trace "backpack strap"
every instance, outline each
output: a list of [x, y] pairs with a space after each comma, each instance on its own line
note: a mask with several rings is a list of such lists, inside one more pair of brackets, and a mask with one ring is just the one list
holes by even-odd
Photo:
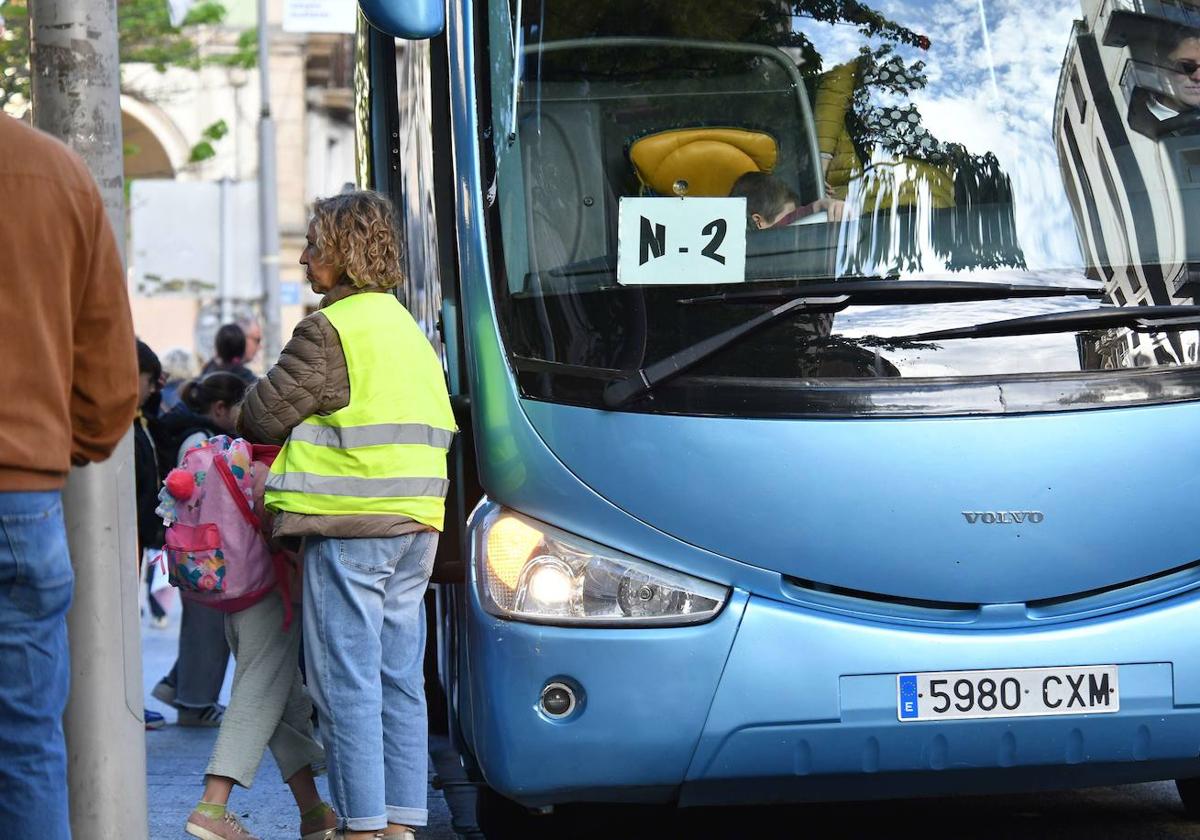
[[261, 523], [258, 517], [251, 508], [245, 496], [225, 459], [219, 455], [214, 455], [212, 463], [235, 501], [244, 518], [261, 534]]

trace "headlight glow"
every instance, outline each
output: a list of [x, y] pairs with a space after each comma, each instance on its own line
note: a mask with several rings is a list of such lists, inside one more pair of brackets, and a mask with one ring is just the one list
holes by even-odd
[[515, 590], [524, 567], [542, 539], [542, 534], [522, 520], [515, 517], [504, 517], [497, 521], [488, 531], [487, 544], [488, 570], [511, 590]]
[[516, 602], [523, 605], [528, 597], [536, 607], [556, 611], [563, 609], [568, 606], [576, 587], [574, 577], [569, 566], [553, 557], [543, 556], [536, 559], [526, 567], [526, 585], [519, 588]]
[[475, 522], [477, 577], [485, 609], [502, 617], [561, 624], [672, 625], [699, 623], [717, 615], [729, 594], [727, 588], [629, 555], [493, 505]]

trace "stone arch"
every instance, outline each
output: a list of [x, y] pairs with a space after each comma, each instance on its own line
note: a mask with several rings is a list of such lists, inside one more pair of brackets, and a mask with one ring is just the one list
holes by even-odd
[[122, 115], [122, 131], [127, 153], [125, 157], [125, 178], [173, 178], [188, 161], [190, 153], [190, 147], [180, 129], [163, 110], [154, 104], [122, 93], [120, 100]]

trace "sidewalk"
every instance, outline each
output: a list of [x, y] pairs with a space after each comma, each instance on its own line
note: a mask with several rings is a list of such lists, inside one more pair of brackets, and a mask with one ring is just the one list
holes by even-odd
[[[176, 656], [179, 627], [179, 606], [177, 594], [170, 589], [169, 623], [165, 629], [153, 628], [147, 610], [142, 621], [143, 682], [147, 708], [161, 712], [168, 722], [163, 729], [146, 732], [149, 817], [149, 837], [153, 840], [176, 840], [187, 837], [182, 828], [202, 790], [204, 771], [217, 733], [216, 729], [175, 727], [175, 711], [150, 697], [150, 691], [160, 678], [170, 670]], [[231, 800], [232, 807], [249, 829], [265, 840], [291, 840], [297, 837], [298, 819], [293, 802], [268, 750], [260, 767], [254, 787], [248, 790], [236, 789]], [[451, 827], [451, 817], [442, 793], [431, 788], [429, 794], [430, 826], [419, 833], [420, 840], [452, 840], [457, 836]], [[220, 701], [227, 704], [233, 669], [231, 661]], [[328, 798], [326, 779], [322, 777], [317, 780], [321, 791]]]

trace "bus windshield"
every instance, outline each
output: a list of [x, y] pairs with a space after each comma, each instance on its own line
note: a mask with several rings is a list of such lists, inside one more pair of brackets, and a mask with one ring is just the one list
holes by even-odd
[[[962, 4], [943, 0], [849, 3], [765, 0], [493, 0], [486, 8], [485, 153], [495, 292], [505, 344], [525, 397], [612, 408], [611, 383], [645, 379], [652, 367], [687, 362], [658, 388], [640, 387], [621, 398], [621, 410], [783, 414], [798, 391], [834, 380], [869, 389], [900, 378], [960, 382], [991, 378], [1195, 366], [1197, 313], [1160, 308], [1193, 304], [1200, 273], [1200, 242], [1188, 223], [1191, 175], [1200, 170], [1200, 109], [1193, 121], [1185, 53], [1191, 37], [1200, 55], [1200, 21], [1154, 17], [1122, 0], [1102, 31], [1093, 31], [1099, 0]], [[1046, 317], [1037, 328], [966, 330], [1009, 320], [1142, 304], [1154, 318]], [[699, 355], [691, 349], [757, 318], [757, 324]], [[760, 319], [782, 303], [807, 295], [814, 300]]]

